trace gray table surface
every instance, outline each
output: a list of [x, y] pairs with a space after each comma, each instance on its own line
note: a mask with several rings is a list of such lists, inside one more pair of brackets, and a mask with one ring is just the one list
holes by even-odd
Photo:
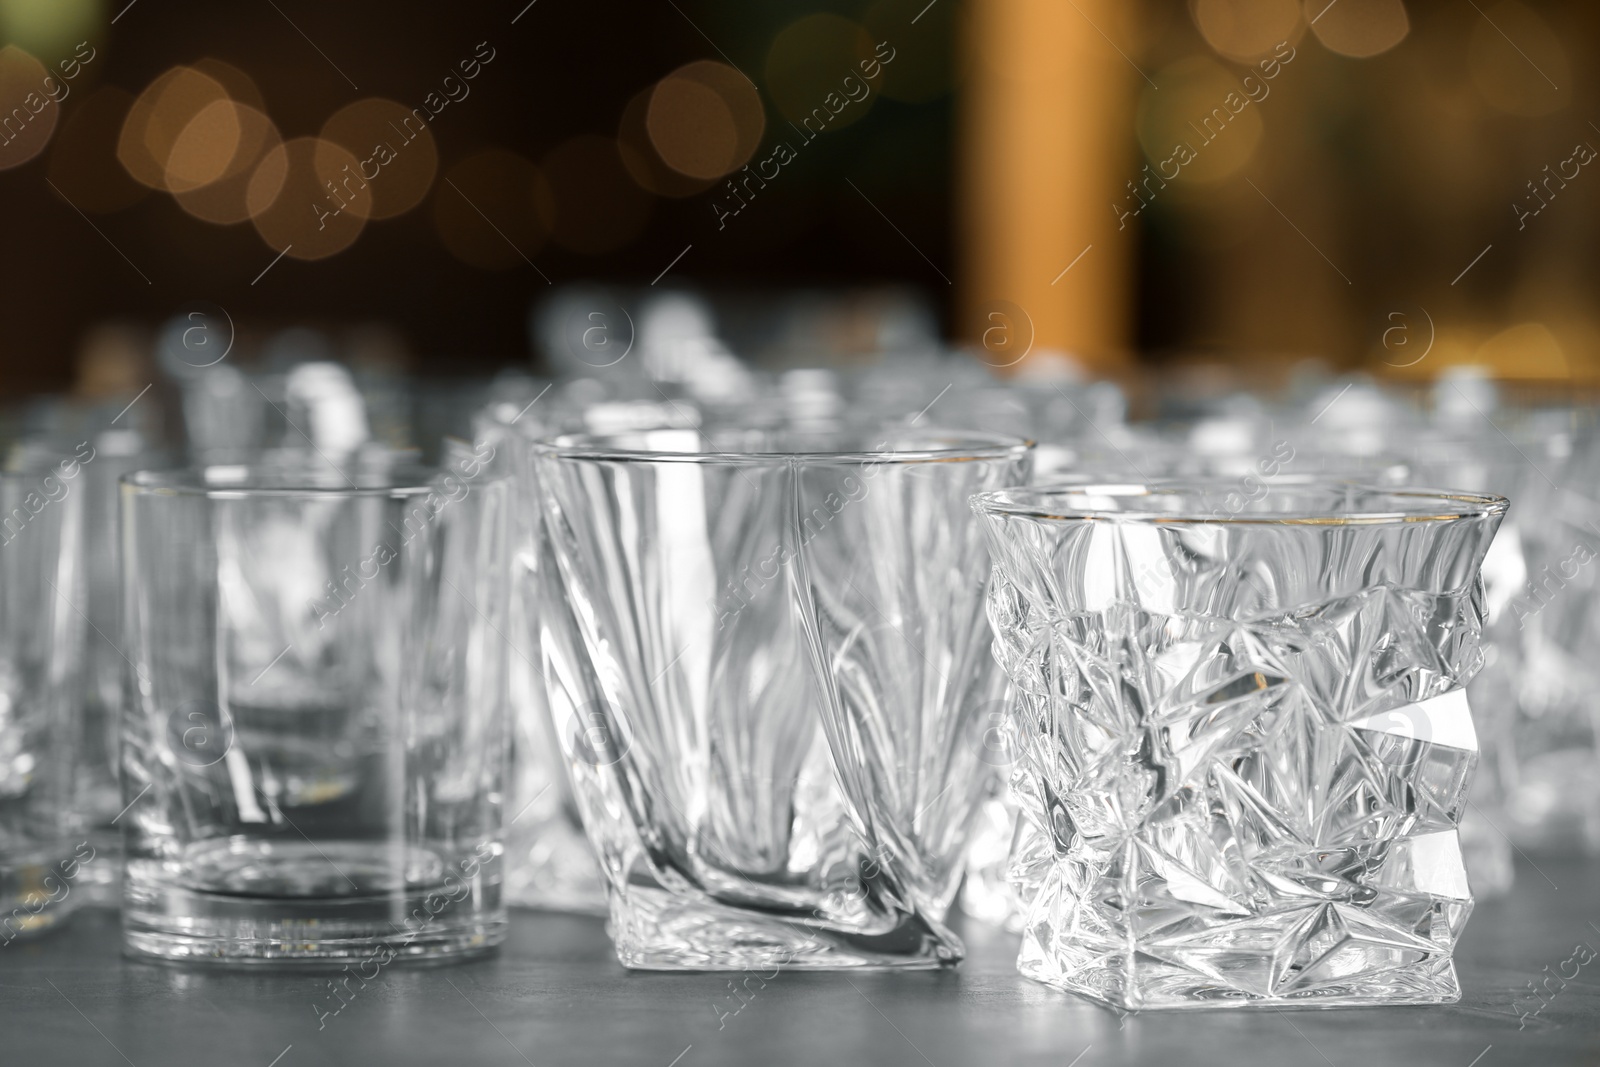
[[[228, 1065], [292, 1067], [309, 1064], [586, 1064], [694, 1067], [715, 1064], [1042, 1064], [1089, 1067], [1105, 1064], [1298, 1064], [1487, 1067], [1600, 1064], [1600, 956], [1572, 952], [1580, 944], [1600, 951], [1600, 863], [1537, 858], [1538, 869], [1523, 864], [1511, 897], [1479, 903], [1457, 956], [1465, 996], [1457, 1006], [1415, 1008], [1118, 1014], [1021, 978], [1013, 969], [1015, 938], [970, 922], [964, 928], [970, 956], [958, 969], [920, 974], [782, 973], [741, 1002], [729, 992], [729, 975], [628, 973], [616, 962], [599, 920], [515, 912], [509, 942], [496, 957], [446, 968], [387, 968], [338, 1014], [319, 1020], [318, 1004], [326, 1008], [326, 975], [175, 967], [122, 958], [114, 913], [84, 909], [60, 932], [0, 949], [0, 1065]], [[1574, 975], [1550, 979], [1542, 1011], [1526, 985], [1538, 975]]]

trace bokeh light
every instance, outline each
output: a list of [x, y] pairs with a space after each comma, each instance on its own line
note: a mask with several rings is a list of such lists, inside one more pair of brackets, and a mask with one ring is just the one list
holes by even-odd
[[219, 99], [207, 104], [179, 131], [167, 156], [163, 172], [165, 187], [175, 193], [205, 186], [219, 179], [228, 169], [240, 149], [243, 135], [243, 122], [240, 116], [241, 106], [229, 99]]
[[49, 178], [75, 206], [86, 212], [107, 213], [127, 208], [149, 194], [148, 188], [134, 181], [116, 161], [115, 148], [124, 119], [133, 102], [133, 96], [121, 88], [106, 86], [88, 95], [69, 112], [50, 151]]
[[625, 107], [619, 122], [617, 145], [623, 164], [634, 181], [648, 192], [667, 197], [682, 198], [702, 192], [714, 184], [715, 179], [694, 179], [671, 168], [662, 161], [651, 142], [646, 123], [649, 104], [655, 87], [651, 86], [634, 95]]
[[447, 249], [461, 261], [485, 270], [502, 270], [526, 265], [542, 246], [549, 232], [553, 207], [549, 187], [539, 168], [525, 158], [505, 150], [492, 149], [470, 157], [452, 166], [435, 189], [433, 209], [435, 228]]
[[1538, 116], [1564, 108], [1570, 99], [1572, 72], [1566, 49], [1549, 25], [1537, 12], [1514, 0], [1509, 0], [1484, 9], [1483, 16], [1475, 20], [1468, 48], [1468, 63], [1474, 85], [1487, 103], [1502, 112], [1522, 116]]
[[167, 165], [176, 144], [187, 126], [211, 104], [229, 99], [226, 89], [217, 80], [190, 67], [177, 66], [160, 75], [139, 94], [125, 119], [118, 142], [117, 157], [133, 179], [152, 188], [164, 190], [169, 188]]
[[656, 84], [647, 106], [646, 125], [649, 138], [659, 157], [671, 168], [694, 179], [715, 179], [744, 166], [759, 145], [766, 119], [756, 87], [731, 67], [714, 61], [695, 61], [675, 70]]
[[1153, 77], [1161, 90], [1147, 86], [1141, 94], [1138, 112], [1138, 137], [1157, 179], [1147, 193], [1156, 193], [1161, 181], [1213, 183], [1233, 175], [1252, 158], [1262, 137], [1263, 126], [1258, 107], [1239, 80], [1222, 65], [1208, 58], [1192, 57], [1170, 64]]
[[220, 84], [231, 99], [260, 111], [265, 111], [264, 100], [258, 86], [250, 76], [236, 66], [212, 57], [204, 57], [190, 64], [193, 69], [211, 78]]
[[34, 56], [12, 44], [0, 49], [0, 170], [12, 168], [27, 162], [39, 154], [48, 143], [59, 119], [61, 108], [45, 91], [46, 68]]
[[1293, 40], [1300, 27], [1300, 10], [1298, 0], [1191, 0], [1191, 10], [1196, 26], [1209, 45], [1223, 55], [1238, 59], [1251, 60], [1269, 54], [1278, 43]]
[[1330, 4], [1328, 0], [1304, 0], [1308, 22], [1320, 42], [1331, 51], [1353, 58], [1364, 58], [1378, 55], [1398, 45], [1409, 33], [1409, 20], [1403, 0], [1343, 0]]
[[343, 147], [318, 138], [302, 137], [285, 142], [269, 151], [257, 166], [247, 188], [247, 204], [253, 224], [268, 246], [293, 258], [311, 260], [326, 258], [352, 245], [363, 229], [371, 210], [370, 185], [360, 178], [357, 158]]
[[629, 178], [614, 140], [585, 134], [562, 143], [543, 158], [542, 167], [556, 204], [551, 236], [561, 246], [586, 255], [599, 255], [623, 246], [638, 236], [650, 216], [652, 199]]
[[804, 125], [809, 118], [811, 133], [841, 128], [861, 119], [873, 106], [877, 98], [864, 80], [860, 63], [873, 60], [873, 45], [865, 29], [857, 23], [834, 14], [812, 14], [795, 21], [779, 33], [770, 47], [765, 67], [765, 79], [769, 91], [780, 112], [790, 121]]
[[0, 38], [42, 57], [50, 64], [70, 56], [78, 43], [98, 37], [105, 23], [105, 0], [0, 0]]
[[[174, 190], [175, 200], [184, 211], [201, 220], [224, 225], [241, 223], [252, 217], [248, 197], [251, 180], [264, 156], [281, 144], [280, 135], [271, 120], [258, 109], [242, 104], [232, 104], [232, 110], [239, 132], [236, 148], [226, 167], [210, 182], [193, 188]], [[269, 196], [261, 208], [271, 203]]]
[[1473, 362], [1490, 367], [1515, 368], [1516, 375], [1521, 378], [1559, 380], [1571, 378], [1572, 367], [1559, 341], [1543, 322], [1525, 322], [1507, 328], [1485, 340], [1474, 354]]
[[370, 181], [372, 219], [387, 219], [406, 213], [422, 202], [432, 185], [438, 169], [438, 153], [428, 123], [399, 102], [381, 98], [367, 98], [341, 108], [328, 119], [321, 131], [322, 138], [345, 148], [361, 160], [361, 174]]

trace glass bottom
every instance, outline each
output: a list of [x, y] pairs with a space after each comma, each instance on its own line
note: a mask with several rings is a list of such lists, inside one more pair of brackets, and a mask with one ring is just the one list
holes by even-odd
[[1407, 970], [1375, 974], [1279, 996], [1265, 996], [1217, 982], [1181, 968], [1164, 969], [1141, 960], [1139, 968], [1142, 973], [1135, 984], [1072, 980], [1041, 960], [1023, 958], [1018, 965], [1022, 975], [1124, 1011], [1240, 1008], [1315, 1009], [1455, 1003], [1461, 995], [1453, 963], [1447, 959], [1437, 968]]
[[[1141, 954], [1133, 961], [1119, 953], [1100, 958], [1093, 966], [1068, 973], [1026, 940], [1017, 967], [1024, 976], [1126, 1011], [1237, 1008], [1318, 1008], [1390, 1006], [1452, 1003], [1460, 999], [1460, 989], [1452, 960], [1443, 954], [1430, 960], [1383, 969], [1372, 969], [1337, 980], [1325, 980], [1314, 986], [1270, 996], [1184, 967]], [[1257, 959], [1239, 967], [1244, 972], [1266, 971], [1265, 961]], [[1228, 968], [1229, 962], [1212, 961], [1219, 972]], [[1360, 962], [1351, 960], [1345, 966], [1360, 967]]]
[[801, 919], [756, 912], [700, 900], [685, 900], [658, 888], [629, 885], [626, 901], [612, 900], [613, 937], [619, 961], [629, 969], [687, 971], [846, 970], [924, 970], [956, 965], [964, 955], [964, 947], [954, 934], [915, 915], [903, 915], [893, 927], [873, 933], [839, 930]]
[[82, 868], [81, 855], [68, 846], [23, 848], [13, 839], [0, 852], [0, 950], [14, 941], [31, 939], [57, 927], [86, 900], [76, 877]]
[[454, 876], [447, 861], [427, 849], [409, 848], [398, 853], [384, 843], [337, 841], [291, 843], [231, 841], [195, 845], [179, 864], [143, 859], [130, 861], [123, 881], [123, 947], [131, 954], [174, 960], [242, 965], [342, 966], [354, 961], [445, 961], [487, 954], [504, 941], [507, 930], [496, 861]]

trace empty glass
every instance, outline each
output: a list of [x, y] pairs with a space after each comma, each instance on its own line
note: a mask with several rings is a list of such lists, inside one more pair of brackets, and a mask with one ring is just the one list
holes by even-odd
[[1479, 568], [1506, 506], [1504, 498], [1330, 483], [1274, 487], [1241, 504], [1229, 480], [1006, 490], [976, 498], [996, 562], [990, 605], [997, 655], [1018, 692], [1013, 724], [1021, 773], [1015, 777], [1022, 822], [1012, 873], [1028, 906], [1019, 966], [1025, 975], [1129, 1009], [1298, 1004], [1316, 1006], [1446, 1002], [1460, 996], [1451, 956], [1472, 905], [1456, 832], [1478, 748], [1464, 688], [1481, 665], [1484, 597]]
[[23, 465], [0, 472], [0, 948], [18, 937], [49, 928], [84, 900], [83, 884], [96, 865], [96, 849], [87, 841], [74, 836], [70, 808], [74, 776], [74, 733], [78, 725], [72, 691], [81, 668], [83, 620], [75, 600], [82, 557], [76, 544], [82, 535], [82, 494], [70, 491], [81, 464], [71, 455], [58, 458], [32, 454]]
[[383, 470], [235, 466], [130, 475], [123, 480], [125, 647], [133, 677], [121, 738], [127, 857], [123, 902], [124, 943], [132, 952], [193, 960], [385, 963], [397, 956], [450, 956], [487, 950], [504, 937], [500, 866], [508, 718], [506, 710], [508, 485], [470, 455], [454, 470], [400, 466]]
[[1000, 695], [982, 603], [988, 557], [966, 500], [974, 492], [1027, 480], [1028, 444], [1019, 439], [898, 427], [876, 433], [669, 429], [606, 436], [568, 435], [533, 445], [553, 565], [542, 569], [538, 625], [550, 702], [585, 823], [607, 876], [616, 952], [628, 967], [666, 969], [933, 967], [959, 960], [963, 946], [942, 922], [961, 875], [966, 830], [993, 768], [983, 760], [984, 710]]
[[551, 720], [537, 642], [538, 570], [553, 561], [541, 550], [544, 528], [528, 442], [539, 433], [545, 411], [532, 410], [540, 395], [532, 391], [526, 396], [492, 404], [475, 420], [478, 453], [492, 452], [491, 464], [513, 478], [513, 534], [510, 614], [507, 635], [514, 651], [509, 661], [511, 716], [511, 766], [505, 835], [504, 891], [507, 905], [585, 913], [605, 912], [604, 879], [584, 832], [562, 751]]

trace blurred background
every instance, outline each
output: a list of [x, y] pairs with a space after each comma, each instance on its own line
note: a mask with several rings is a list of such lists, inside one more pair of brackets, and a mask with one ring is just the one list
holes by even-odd
[[1090, 372], [1212, 389], [1283, 382], [1304, 360], [1411, 381], [1469, 361], [1529, 387], [1587, 387], [1600, 363], [1595, 293], [1600, 103], [1591, 71], [1600, 40], [1600, 7], [1577, 0], [1140, 0], [879, 0], [771, 5], [692, 0], [631, 4], [464, 0], [447, 6], [269, 0], [225, 6], [163, 0], [0, 0], [0, 193], [5, 200], [0, 398], [69, 389], [86, 398], [133, 395], [161, 326], [199, 303], [226, 320], [235, 360], [248, 365], [283, 327], [315, 325], [332, 356], [442, 377], [484, 375], [506, 365], [551, 374], [528, 308], [562, 287], [586, 283], [704, 293], [735, 353], [765, 367], [869, 362], [887, 345], [965, 345], [1010, 374], [1064, 353]]

